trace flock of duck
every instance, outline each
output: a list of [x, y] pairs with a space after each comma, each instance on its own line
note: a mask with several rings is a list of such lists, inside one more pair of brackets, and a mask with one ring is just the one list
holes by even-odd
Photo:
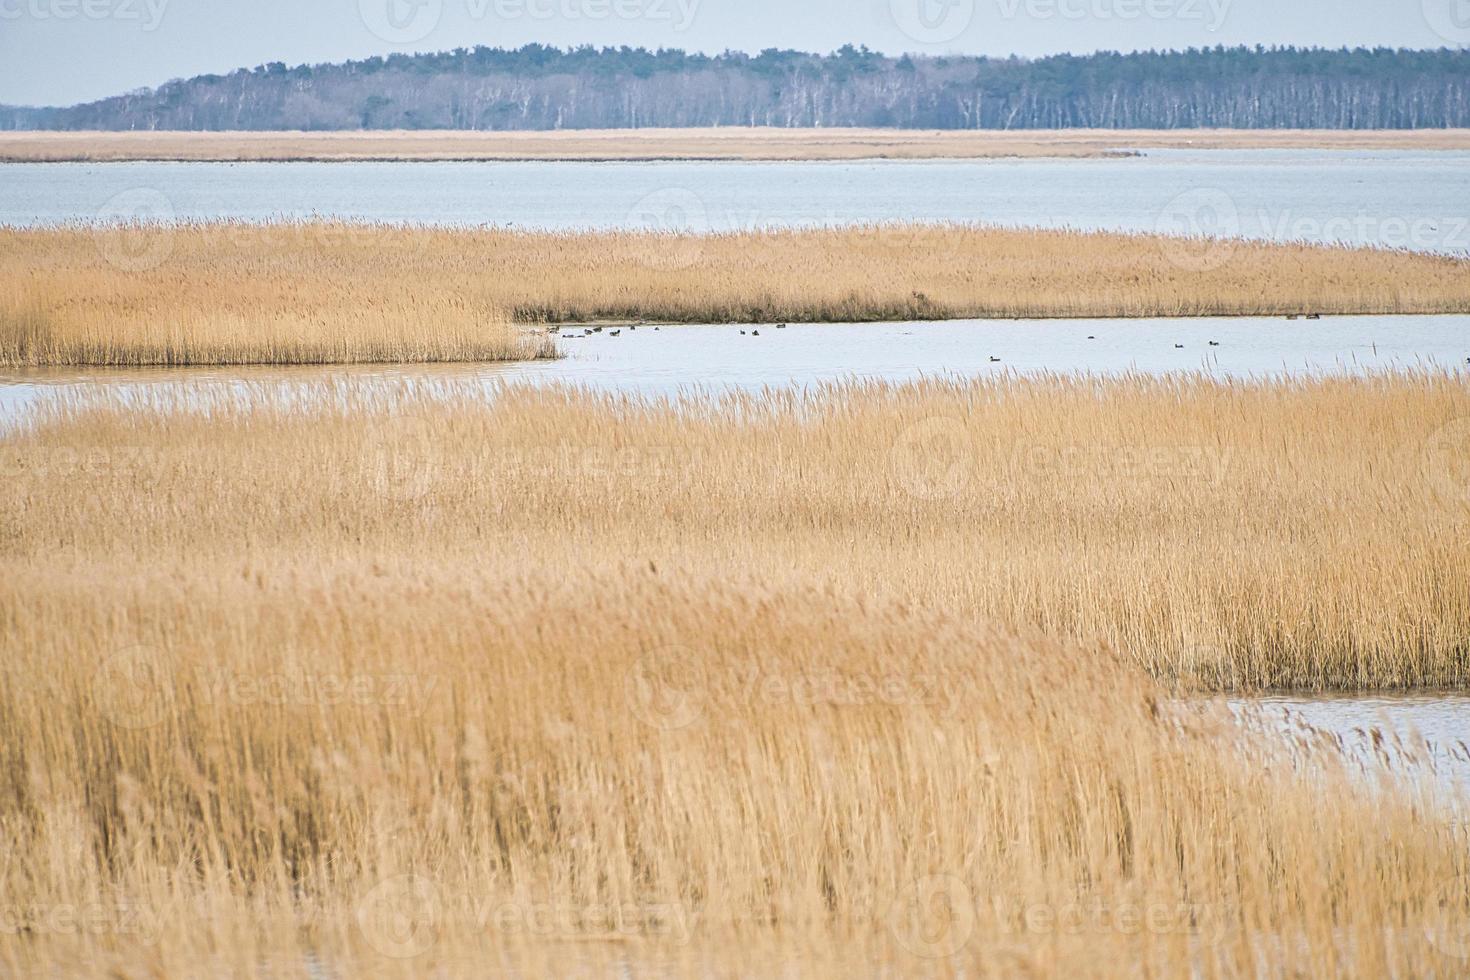
[[[649, 326], [645, 320], [638, 323], [611, 329], [601, 325], [581, 328], [581, 332], [561, 332], [561, 327], [553, 331], [562, 339], [575, 339], [589, 337], [606, 332], [608, 337], [619, 337], [624, 329], [635, 331], [640, 326]], [[758, 328], [740, 329], [739, 333], [743, 336], [747, 335], [757, 337], [761, 335]], [[1001, 363], [1002, 359], [995, 356], [989, 356], [989, 363]], [[787, 329], [788, 323], [776, 323], [774, 329]], [[1220, 347], [1219, 341], [1211, 340], [1207, 342], [1210, 347]], [[1310, 314], [1306, 319], [1321, 319], [1320, 315]], [[1185, 349], [1185, 345], [1176, 343], [1174, 349]], [[1096, 340], [1096, 335], [1089, 335], [1087, 340]], [[661, 328], [655, 324], [652, 328], [655, 332]], [[1290, 315], [1288, 319], [1298, 319], [1297, 315]]]
[[[576, 339], [582, 337], [589, 337], [606, 332], [607, 336], [614, 337], [620, 336], [623, 330], [636, 331], [639, 326], [648, 327], [647, 321], [639, 321], [638, 323], [612, 329], [608, 329], [603, 325], [583, 327], [580, 333], [574, 332], [561, 332], [563, 328], [557, 328], [552, 331], [562, 339]], [[1288, 314], [1287, 320], [1305, 319], [1310, 320], [1319, 320], [1323, 317], [1318, 313]], [[747, 335], [757, 337], [761, 336], [759, 328], [753, 328], [749, 330], [743, 329], [739, 331], [742, 336]], [[787, 329], [788, 323], [775, 323], [775, 329]], [[1210, 339], [1207, 344], [1212, 347], [1221, 347], [1219, 342]], [[992, 363], [999, 363], [1001, 359], [993, 356], [989, 358]], [[1175, 343], [1175, 349], [1185, 349], [1185, 345]], [[1087, 340], [1096, 340], [1096, 335], [1089, 335]], [[655, 324], [652, 328], [655, 332], [661, 328]]]
[[[580, 333], [573, 332], [569, 333], [560, 332], [560, 328], [554, 331], [561, 339], [576, 339], [580, 337], [589, 337], [603, 332], [606, 328], [602, 325], [590, 327], [584, 327]], [[648, 326], [647, 321], [641, 321], [636, 324], [606, 330], [607, 336], [614, 337], [620, 336], [623, 330], [635, 331], [640, 326]], [[760, 336], [759, 329], [746, 330], [741, 328], [740, 335]], [[785, 329], [789, 327], [787, 323], [775, 323], [775, 329]], [[654, 325], [652, 329], [657, 332], [661, 327]]]
[[[561, 327], [553, 328], [551, 332], [562, 339], [577, 339], [603, 334], [610, 337], [619, 337], [625, 329], [631, 332], [643, 327], [658, 331], [661, 326], [649, 324], [646, 320], [613, 328], [607, 325], [586, 326], [579, 329]], [[1319, 313], [1287, 314], [1286, 320], [1320, 320], [1324, 317]], [[740, 329], [740, 335], [756, 337], [761, 336], [760, 328]], [[989, 362], [995, 364], [1002, 363], [1002, 358], [993, 355], [988, 357]], [[1207, 340], [1208, 346], [1212, 348], [1220, 348], [1221, 342], [1214, 340]], [[785, 329], [790, 325], [785, 322], [774, 324], [774, 329]], [[1175, 350], [1186, 350], [1186, 344], [1174, 343]], [[1096, 335], [1088, 335], [1087, 340], [1092, 341], [1097, 340]], [[1466, 358], [1466, 363], [1470, 365], [1470, 358]]]
[[[609, 337], [619, 337], [623, 330], [636, 331], [639, 326], [648, 327], [646, 320], [624, 327], [608, 328], [604, 325], [583, 327], [580, 332], [562, 332], [563, 328], [556, 328], [552, 332], [562, 339], [575, 339], [605, 333]], [[1322, 315], [1317, 313], [1288, 314], [1286, 320], [1322, 320]], [[756, 337], [761, 336], [759, 328], [740, 329], [740, 334]], [[1002, 359], [995, 356], [988, 356], [989, 363], [1002, 363]], [[1221, 347], [1220, 341], [1208, 340], [1208, 347]], [[787, 329], [788, 323], [776, 323], [774, 329]], [[1185, 344], [1175, 343], [1174, 348], [1178, 350], [1187, 349]], [[1097, 340], [1096, 335], [1089, 335], [1087, 340]], [[653, 324], [652, 329], [657, 332], [661, 327]], [[1470, 358], [1466, 358], [1466, 363], [1470, 365]]]

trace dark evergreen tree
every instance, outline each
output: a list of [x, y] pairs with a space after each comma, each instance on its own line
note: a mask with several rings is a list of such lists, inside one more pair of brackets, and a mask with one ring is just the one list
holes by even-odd
[[850, 44], [827, 56], [775, 49], [708, 56], [675, 50], [580, 47], [566, 51], [535, 44], [512, 50], [481, 47], [418, 55], [397, 54], [342, 64], [287, 66], [278, 62], [225, 75], [205, 75], [70, 108], [0, 108], [0, 128], [148, 130], [534, 129], [724, 126], [834, 127], [865, 126], [942, 129], [1113, 128], [1434, 128], [1470, 126], [1470, 50], [1240, 48], [1057, 56], [1035, 60], [905, 55], [894, 59]]

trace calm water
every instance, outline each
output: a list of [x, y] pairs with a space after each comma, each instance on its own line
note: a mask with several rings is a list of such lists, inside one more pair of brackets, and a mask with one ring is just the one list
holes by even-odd
[[1304, 725], [1336, 735], [1347, 756], [1371, 768], [1374, 760], [1387, 760], [1402, 768], [1424, 773], [1444, 787], [1470, 792], [1470, 695], [1462, 693], [1427, 693], [1381, 697], [1316, 695], [1311, 697], [1271, 696], [1228, 702], [1235, 711], [1258, 711], [1266, 724], [1286, 731], [1299, 730]]
[[652, 228], [699, 231], [894, 220], [986, 222], [1007, 225], [1239, 235], [1285, 240], [1336, 241], [1470, 255], [1470, 152], [1176, 151], [1151, 151], [1139, 158], [1087, 160], [899, 161], [824, 163], [230, 163], [0, 164], [0, 224], [27, 225], [126, 218], [228, 218], [259, 221], [277, 217], [331, 216], [374, 221], [543, 228]]
[[723, 325], [625, 329], [615, 338], [609, 329], [586, 338], [581, 329], [561, 331], [561, 360], [504, 364], [192, 369], [0, 370], [0, 422], [49, 392], [101, 387], [124, 389], [200, 383], [231, 384], [245, 381], [303, 387], [327, 377], [389, 382], [405, 378], [464, 379], [483, 382], [488, 389], [501, 382], [564, 383], [651, 395], [675, 395], [688, 390], [759, 390], [766, 387], [804, 387], [851, 379], [902, 381], [925, 377], [990, 377], [1012, 372], [1091, 372], [1097, 374], [1204, 372], [1220, 377], [1353, 373], [1433, 366], [1470, 370], [1470, 315], [1428, 317], [1330, 317], [1314, 321], [1263, 318], [1029, 321], [954, 321], [923, 323], [790, 325], [787, 329]]

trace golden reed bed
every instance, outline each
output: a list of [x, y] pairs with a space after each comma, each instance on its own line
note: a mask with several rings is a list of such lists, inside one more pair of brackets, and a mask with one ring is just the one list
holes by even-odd
[[1135, 235], [920, 225], [888, 225], [802, 231], [758, 231], [711, 235], [644, 233], [545, 233], [314, 224], [208, 224], [177, 227], [116, 226], [99, 229], [0, 230], [0, 364], [183, 364], [486, 360], [551, 355], [551, 341], [513, 324], [640, 319], [681, 322], [857, 321], [987, 317], [1107, 317], [1345, 313], [1441, 313], [1470, 311], [1470, 261], [1400, 252]]
[[1377, 765], [1364, 780], [1313, 734], [1270, 740], [1170, 698], [1188, 690], [1271, 683], [1329, 686], [1465, 685], [1470, 654], [1470, 487], [1463, 482], [1470, 388], [1464, 376], [1420, 374], [1290, 382], [1041, 379], [861, 386], [668, 405], [574, 391], [321, 388], [316, 399], [278, 399], [267, 389], [58, 403], [0, 441], [0, 648], [0, 822], [6, 835], [0, 960], [10, 972], [140, 975], [729, 975], [788, 970], [807, 975], [1457, 975], [1470, 957], [1470, 825]]
[[490, 361], [555, 356], [554, 342], [511, 323], [507, 310], [486, 298], [462, 269], [447, 269], [412, 243], [385, 232], [326, 226], [210, 226], [187, 228], [118, 226], [97, 229], [37, 232], [0, 230], [0, 364], [157, 365]]
[[976, 159], [1006, 157], [1098, 157], [1154, 148], [1470, 149], [1470, 130], [1357, 131], [1217, 130], [918, 131], [882, 129], [783, 129], [734, 127], [713, 129], [586, 130], [545, 132], [393, 131], [312, 133], [288, 132], [0, 132], [0, 162], [219, 161], [678, 160]]

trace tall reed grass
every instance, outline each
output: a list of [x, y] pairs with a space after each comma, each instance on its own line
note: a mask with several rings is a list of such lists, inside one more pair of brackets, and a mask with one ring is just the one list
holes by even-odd
[[677, 576], [735, 581], [757, 593], [816, 582], [842, 593], [928, 603], [966, 620], [1109, 644], [1159, 677], [1214, 689], [1459, 687], [1470, 680], [1470, 553], [1460, 546], [1470, 493], [1463, 480], [1470, 387], [1461, 373], [1221, 382], [1198, 376], [1108, 379], [1073, 376], [841, 386], [806, 395], [782, 391], [671, 403], [572, 390], [507, 390], [489, 402], [472, 386], [384, 389], [335, 384], [279, 403], [266, 386], [193, 414], [176, 391], [156, 414], [122, 405], [56, 406], [57, 421], [10, 436], [3, 539], [10, 555], [55, 568], [75, 554], [151, 568], [245, 554], [476, 556], [511, 579], [545, 568], [617, 569], [653, 561]]
[[502, 359], [553, 354], [552, 341], [511, 324], [614, 319], [689, 322], [857, 321], [987, 317], [1262, 315], [1289, 313], [1438, 313], [1470, 311], [1470, 262], [1401, 252], [1078, 232], [902, 225], [704, 235], [655, 233], [547, 233], [311, 224], [108, 226], [98, 229], [0, 230], [0, 364], [163, 364]]
[[513, 360], [556, 356], [553, 340], [512, 322], [506, 310], [479, 294], [472, 281], [435, 267], [431, 257], [403, 252], [383, 232], [354, 248], [350, 229], [335, 229], [343, 238], [334, 241], [327, 229], [258, 229], [241, 225], [188, 229], [121, 225], [61, 232], [0, 232], [0, 365], [135, 365], [304, 364]]
[[1452, 975], [1465, 967], [1470, 832], [1445, 801], [1383, 769], [1354, 774], [1323, 737], [1270, 741], [1170, 696], [1181, 691], [1269, 683], [1391, 686], [1465, 682], [1470, 594], [1455, 434], [1470, 410], [1464, 377], [1421, 375], [1269, 382], [1053, 379], [859, 386], [670, 404], [574, 391], [322, 388], [318, 400], [280, 399], [268, 389], [59, 402], [0, 439], [0, 639], [8, 675], [0, 690], [0, 822], [11, 845], [0, 876], [13, 928], [0, 929], [0, 962], [16, 973], [491, 975], [497, 973], [885, 972], [908, 975]]

